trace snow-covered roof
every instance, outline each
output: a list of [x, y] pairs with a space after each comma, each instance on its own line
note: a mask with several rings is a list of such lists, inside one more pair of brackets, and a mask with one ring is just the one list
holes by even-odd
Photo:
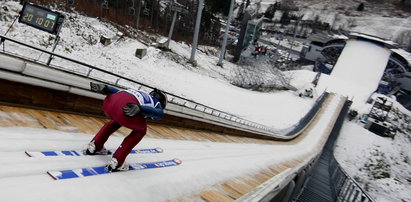
[[382, 38], [375, 36], [370, 35], [362, 33], [351, 32], [349, 35], [351, 36], [349, 37], [359, 37], [367, 39], [374, 41], [383, 43], [389, 45], [394, 46], [398, 46], [398, 44], [392, 41], [386, 40]]
[[320, 42], [325, 44], [326, 43], [332, 40], [339, 39], [343, 39], [345, 40], [350, 39], [346, 36], [341, 34], [330, 34], [323, 32], [309, 36], [311, 37], [308, 37], [308, 40], [313, 41], [315, 41]]
[[334, 34], [331, 36], [335, 39], [349, 39], [349, 37], [345, 36], [347, 35], [339, 34]]
[[333, 39], [331, 35], [324, 33], [320, 33], [312, 35], [308, 38], [308, 40], [313, 41], [321, 42], [322, 43], [326, 43], [331, 40]]
[[382, 38], [375, 36], [370, 35], [361, 33], [351, 32], [348, 36], [341, 34], [336, 34], [332, 35], [325, 33], [320, 33], [312, 35], [307, 40], [320, 42], [322, 43], [326, 43], [334, 39], [342, 39], [346, 40], [350, 38], [354, 38], [359, 37], [385, 44], [388, 46], [386, 47], [391, 49], [390, 50], [396, 53], [402, 57], [407, 61], [409, 66], [411, 66], [411, 53], [406, 51], [403, 49], [398, 48], [398, 44], [392, 41], [386, 40]]

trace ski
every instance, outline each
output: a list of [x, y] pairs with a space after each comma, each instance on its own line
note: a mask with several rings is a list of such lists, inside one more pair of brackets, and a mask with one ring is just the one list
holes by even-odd
[[[84, 154], [82, 150], [62, 150], [60, 151], [26, 151], [25, 153], [30, 157], [53, 156], [89, 156], [85, 154]], [[161, 148], [149, 148], [147, 149], [136, 149], [131, 151], [130, 154], [137, 154], [156, 153], [162, 153], [164, 150]], [[109, 150], [109, 154], [111, 154], [115, 152], [115, 150]]]
[[[73, 169], [54, 171], [50, 171], [46, 172], [54, 179], [57, 180], [66, 179], [79, 178], [98, 175], [106, 174], [111, 173], [106, 168], [106, 166], [99, 166], [95, 167], [89, 167], [85, 168]], [[183, 162], [179, 159], [171, 159], [173, 160], [156, 161], [152, 162], [134, 163], [129, 164], [130, 168], [131, 169], [127, 171], [138, 170], [168, 167], [181, 165], [180, 164]], [[127, 172], [125, 171], [117, 171], [120, 172]]]

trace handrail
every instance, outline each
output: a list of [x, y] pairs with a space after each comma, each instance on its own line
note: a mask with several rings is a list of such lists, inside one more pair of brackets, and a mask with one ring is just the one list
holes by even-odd
[[[154, 89], [155, 87], [139, 82], [123, 76], [103, 69], [71, 58], [46, 50], [33, 46], [5, 36], [0, 35], [1, 41], [0, 46], [3, 42], [3, 52], [7, 52], [4, 49], [4, 43], [6, 40], [36, 50], [50, 55], [53, 57], [57, 57], [89, 68], [87, 75], [82, 75], [90, 78], [90, 73], [93, 69], [115, 77], [120, 78], [112, 85], [119, 86], [117, 82], [121, 79], [147, 88]], [[218, 117], [230, 120], [234, 118], [236, 119], [243, 120], [245, 125], [257, 128], [264, 129], [268, 130], [268, 127], [248, 120], [243, 119], [234, 115], [214, 108], [197, 102], [177, 95], [165, 91], [166, 94], [179, 99], [183, 100], [187, 103], [188, 102], [195, 105], [191, 107], [186, 104], [182, 105], [194, 109], [200, 106], [206, 109], [210, 109], [211, 113], [209, 114], [214, 114], [214, 111], [219, 113]], [[68, 71], [63, 68], [56, 65], [52, 65], [57, 67], [61, 70], [69, 72]], [[220, 116], [224, 114], [227, 116], [222, 117]], [[50, 63], [46, 65], [51, 66]], [[171, 98], [171, 103], [173, 100]], [[175, 104], [180, 104], [176, 103], [172, 102]], [[38, 62], [40, 61], [35, 61]]]
[[311, 109], [307, 112], [305, 116], [301, 118], [299, 122], [292, 128], [285, 133], [285, 136], [292, 136], [297, 133], [303, 130], [307, 124], [308, 123], [312, 120], [317, 113], [319, 109], [322, 105], [329, 95], [329, 93], [325, 92], [319, 97]]
[[348, 112], [351, 105], [352, 101], [347, 100], [334, 127], [334, 128], [325, 148], [325, 152], [330, 152], [329, 161], [329, 168], [330, 182], [332, 182], [332, 190], [338, 201], [363, 202], [374, 202], [373, 198], [355, 181], [352, 177], [348, 175], [340, 165], [334, 156], [334, 152], [335, 142], [339, 134], [343, 124], [343, 122]]
[[371, 196], [363, 189], [344, 171], [335, 158], [334, 151], [335, 142], [337, 139], [347, 114], [352, 103], [353, 102], [346, 99], [344, 105], [340, 111], [338, 117], [328, 138], [326, 143], [321, 151], [313, 162], [314, 166], [305, 170], [308, 171], [302, 175], [310, 176], [306, 178], [299, 178], [298, 180], [302, 179], [307, 182], [303, 182], [302, 191], [297, 188], [293, 192], [295, 195], [291, 197], [294, 201], [326, 201], [349, 202], [374, 202]]
[[[138, 89], [145, 88], [154, 89], [155, 87], [139, 82], [115, 73], [106, 70], [56, 53], [31, 45], [25, 43], [2, 35], [0, 35], [0, 45], [3, 45], [3, 52], [16, 57], [24, 58], [29, 61], [40, 63], [52, 68], [58, 69], [67, 73], [97, 80], [121, 88], [129, 88], [129, 86], [121, 85], [119, 81], [123, 80], [132, 84], [136, 84], [140, 86]], [[254, 128], [255, 132], [266, 134], [268, 136], [281, 136], [289, 138], [295, 137], [310, 121], [318, 110], [325, 98], [324, 94], [318, 99], [310, 111], [295, 125], [285, 130], [278, 130], [271, 127], [247, 120], [237, 116], [214, 108], [180, 96], [168, 92], [164, 92], [168, 95], [169, 102], [181, 106], [220, 118], [228, 121], [246, 126], [252, 128]], [[56, 57], [88, 68], [87, 73], [75, 72], [63, 67], [56, 65], [51, 65], [51, 59], [47, 63], [28, 58], [19, 54], [6, 51], [5, 48], [5, 42], [6, 40], [41, 52], [47, 54], [52, 58]], [[107, 75], [115, 77], [115, 82], [105, 80], [91, 76], [92, 70], [101, 72]], [[295, 131], [294, 127], [300, 129]]]
[[344, 171], [344, 170], [339, 164], [334, 157], [331, 158], [330, 167], [330, 171], [332, 171], [331, 176], [331, 181], [334, 182], [334, 190], [337, 196], [338, 201], [363, 202], [368, 202], [366, 201], [374, 202], [374, 200], [356, 181]]

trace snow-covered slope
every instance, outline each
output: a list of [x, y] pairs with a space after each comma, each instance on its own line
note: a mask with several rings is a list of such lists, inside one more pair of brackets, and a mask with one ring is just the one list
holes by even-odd
[[335, 156], [344, 169], [378, 202], [383, 202], [387, 201], [396, 202], [411, 201], [410, 183], [411, 177], [411, 151], [409, 148], [411, 144], [410, 134], [399, 133], [393, 139], [381, 137], [366, 130], [357, 123], [350, 122], [346, 122], [343, 126], [339, 139], [336, 143]]
[[[23, 151], [42, 151], [72, 149], [81, 149], [92, 138], [91, 134], [75, 133], [64, 132], [53, 130], [13, 127], [0, 127], [0, 159], [3, 164], [0, 168], [0, 201], [7, 201], [154, 201], [165, 201], [192, 194], [205, 189], [216, 184], [220, 184], [233, 178], [260, 172], [270, 166], [277, 165], [290, 160], [304, 157], [318, 150], [318, 145], [330, 129], [328, 125], [332, 123], [344, 99], [338, 96], [333, 96], [328, 106], [319, 117], [318, 124], [312, 127], [305, 138], [293, 144], [280, 145], [262, 144], [203, 142], [183, 140], [169, 140], [144, 138], [137, 148], [149, 148], [160, 147], [164, 149], [164, 153], [150, 154], [130, 154], [127, 158], [127, 162], [133, 163], [180, 158], [183, 162], [180, 166], [163, 168], [114, 173], [84, 178], [69, 179], [57, 181], [48, 176], [47, 171], [105, 165], [110, 160], [110, 156], [27, 157]], [[122, 142], [123, 136], [115, 134], [110, 139], [105, 146], [110, 149], [115, 148]], [[17, 113], [13, 115], [17, 121], [24, 120], [24, 113]], [[8, 114], [0, 114], [2, 117]]]
[[[226, 62], [223, 69], [216, 65], [219, 55], [197, 50], [196, 58], [199, 66], [195, 67], [185, 63], [190, 54], [191, 48], [188, 44], [172, 42], [171, 47], [173, 54], [164, 53], [157, 49], [149, 47], [147, 56], [140, 60], [134, 56], [135, 48], [147, 48], [144, 44], [127, 37], [107, 46], [98, 43], [100, 35], [113, 36], [119, 31], [109, 24], [73, 13], [65, 13], [67, 16], [56, 51], [60, 54], [91, 64], [154, 86], [167, 91], [231, 113], [256, 122], [279, 128], [284, 128], [292, 125], [307, 112], [314, 100], [298, 97], [294, 92], [286, 91], [263, 93], [241, 89], [230, 84], [231, 80], [243, 67]], [[153, 171], [145, 171], [141, 174], [136, 174], [139, 181], [116, 175], [103, 181], [98, 177], [91, 180], [70, 181], [62, 183], [54, 182], [47, 176], [35, 174], [51, 167], [60, 168], [68, 158], [60, 158], [58, 163], [50, 165], [46, 158], [28, 160], [21, 151], [46, 149], [53, 145], [69, 148], [79, 148], [89, 139], [83, 134], [64, 133], [57, 131], [33, 130], [27, 135], [27, 128], [0, 128], [0, 146], [2, 162], [7, 163], [15, 162], [20, 166], [5, 166], [1, 167], [1, 176], [6, 177], [1, 180], [0, 195], [5, 202], [15, 199], [42, 201], [62, 196], [62, 200], [72, 201], [109, 200], [124, 195], [121, 199], [133, 201], [138, 200], [144, 191], [160, 200], [175, 197], [175, 187], [182, 186], [192, 186], [196, 188], [196, 184], [186, 184], [178, 178], [186, 179], [182, 172], [172, 168], [173, 172], [165, 171], [152, 182], [143, 185], [144, 174], [150, 175]], [[387, 160], [390, 165], [390, 177], [379, 180], [358, 178], [378, 201], [392, 201], [411, 200], [409, 194], [410, 187], [409, 179], [411, 167], [409, 161], [411, 154], [403, 148], [411, 146], [409, 134], [400, 133], [393, 141], [376, 136], [355, 124], [348, 124], [341, 133], [342, 141], [338, 141], [339, 148], [346, 148], [337, 151], [339, 160], [352, 176], [371, 174], [365, 167], [372, 162], [373, 150], [390, 154], [387, 158], [398, 159], [403, 162]], [[356, 26], [354, 30], [372, 34], [392, 40], [400, 32], [409, 29], [411, 25], [409, 16], [402, 17], [398, 15], [394, 18], [373, 15], [367, 16], [353, 16], [347, 17], [331, 12], [323, 18], [341, 17], [342, 24], [352, 24], [353, 20], [361, 26]], [[35, 46], [39, 46], [51, 50], [53, 40], [52, 36], [16, 22], [7, 36]], [[191, 170], [199, 169], [192, 158], [202, 157], [206, 154], [195, 153], [191, 156], [181, 151], [179, 147], [191, 147], [221, 149], [221, 145], [195, 142], [163, 141], [156, 140], [155, 144], [165, 147], [169, 154], [178, 155], [188, 159], [187, 166]], [[5, 33], [21, 7], [16, 1], [0, 1], [0, 7], [7, 6], [10, 12], [0, 12], [0, 34]], [[304, 151], [301, 147], [285, 150], [257, 145], [236, 145], [224, 144], [224, 151], [259, 148], [265, 154], [285, 154]], [[302, 88], [312, 81], [316, 74], [305, 70], [290, 72], [292, 85], [298, 88]], [[43, 61], [47, 60], [49, 56], [5, 42], [5, 50], [13, 52]], [[307, 12], [328, 13], [322, 8], [338, 1], [305, 1], [313, 5], [305, 7]], [[80, 160], [69, 160], [67, 164], [78, 166], [87, 162], [98, 164], [108, 161], [105, 157], [94, 159], [85, 157]], [[213, 170], [209, 164], [219, 166], [227, 160], [235, 167], [236, 163], [228, 159], [215, 159], [210, 158], [211, 162], [198, 163], [199, 167]], [[87, 69], [53, 59], [53, 63], [86, 75]], [[163, 183], [162, 178], [169, 175], [176, 178], [171, 182], [179, 185], [173, 187], [156, 189], [158, 183]], [[140, 146], [150, 146], [154, 144], [151, 139], [144, 139]], [[115, 147], [121, 138], [115, 136], [108, 147]], [[276, 161], [269, 158], [260, 162], [254, 161], [257, 167], [268, 161]], [[264, 81], [270, 81], [271, 76], [259, 74]], [[101, 191], [110, 196], [104, 198], [96, 197]], [[364, 164], [353, 163], [352, 159], [360, 159]], [[53, 194], [48, 196], [41, 191], [47, 189]], [[376, 138], [379, 146], [373, 146], [372, 138]], [[266, 67], [247, 67], [259, 71]], [[366, 112], [370, 105], [364, 105], [362, 112]], [[260, 153], [252, 158], [260, 159]], [[205, 184], [211, 181], [201, 178]], [[81, 191], [75, 190], [76, 185], [80, 187]], [[346, 7], [354, 6], [346, 2]], [[368, 153], [363, 159], [359, 157]], [[399, 194], [388, 194], [391, 191]], [[398, 168], [405, 172], [397, 172]], [[245, 160], [252, 161], [248, 156]], [[168, 157], [165, 152], [162, 157]]]
[[[225, 61], [224, 68], [217, 66], [218, 55], [209, 55], [205, 52], [197, 50], [196, 59], [199, 66], [195, 67], [187, 63], [192, 49], [186, 44], [172, 41], [170, 47], [174, 53], [165, 53], [153, 47], [148, 47], [134, 39], [126, 37], [107, 46], [103, 46], [98, 41], [101, 35], [110, 36], [115, 36], [118, 30], [111, 25], [100, 21], [94, 18], [85, 17], [74, 13], [65, 13], [67, 19], [61, 31], [61, 39], [55, 51], [60, 54], [130, 78], [134, 80], [201, 103], [241, 117], [279, 129], [286, 128], [300, 119], [308, 111], [314, 100], [299, 98], [291, 91], [263, 93], [246, 90], [230, 84], [231, 80], [242, 67]], [[16, 22], [7, 36], [35, 46], [39, 46], [52, 50], [53, 36]], [[49, 56], [11, 43], [5, 42], [5, 50], [36, 59], [43, 62], [47, 61]], [[13, 18], [22, 7], [17, 2], [0, 2], [0, 5], [9, 7], [9, 12], [5, 15], [7, 20], [0, 22], [0, 33], [5, 33]], [[86, 75], [89, 69], [57, 59], [51, 63]], [[147, 48], [147, 54], [142, 60], [134, 56], [137, 48]], [[295, 75], [295, 80], [301, 79], [306, 82], [310, 82], [314, 77], [315, 73], [308, 73], [299, 78]], [[108, 80], [112, 78], [92, 72], [92, 76]], [[262, 80], [273, 80], [271, 75], [259, 74]], [[282, 117], [274, 116], [281, 113]], [[258, 71], [259, 67], [252, 67]], [[295, 86], [299, 88], [304, 86]]]

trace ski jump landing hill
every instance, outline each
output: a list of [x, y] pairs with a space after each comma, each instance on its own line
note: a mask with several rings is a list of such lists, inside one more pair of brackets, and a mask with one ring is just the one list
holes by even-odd
[[391, 55], [391, 51], [384, 46], [386, 45], [377, 39], [367, 38], [363, 37], [355, 39], [349, 39], [346, 44], [333, 69], [330, 76], [323, 76], [319, 81], [317, 90], [321, 92], [327, 89], [328, 91], [337, 93], [348, 97], [353, 100], [353, 108], [363, 105], [377, 89]]
[[[24, 155], [25, 150], [38, 151], [52, 148], [63, 149], [80, 149], [102, 125], [106, 120], [101, 113], [100, 106], [104, 97], [89, 91], [89, 81], [104, 82], [121, 88], [132, 87], [149, 90], [150, 86], [133, 82], [129, 79], [69, 58], [1, 36], [2, 40], [57, 57], [91, 69], [85, 76], [51, 65], [37, 62], [32, 59], [0, 51], [0, 98], [1, 126], [21, 126], [33, 128], [54, 129], [53, 131], [16, 129], [12, 135], [7, 129], [0, 128], [0, 159], [8, 164], [0, 168], [0, 201], [53, 201], [64, 196], [65, 201], [87, 201], [100, 199], [119, 201], [163, 201], [172, 199], [179, 200], [230, 201], [234, 200], [251, 201], [268, 201], [275, 197], [279, 200], [296, 196], [300, 191], [308, 177], [307, 173], [313, 166], [347, 100], [343, 96], [325, 93], [318, 100], [311, 110], [300, 122], [297, 127], [281, 132], [183, 98], [169, 94], [170, 103], [164, 120], [158, 124], [150, 123], [147, 138], [140, 146], [149, 148], [158, 146], [164, 149], [165, 153], [149, 155], [130, 155], [127, 161], [158, 161], [173, 158], [179, 158], [184, 162], [178, 166], [145, 171], [134, 171], [55, 182], [47, 175], [47, 171], [79, 168], [89, 166], [98, 166], [107, 162], [108, 158], [80, 157], [30, 158]], [[92, 77], [90, 71], [98, 71], [115, 77], [114, 81], [103, 81], [98, 77]], [[116, 147], [123, 138], [114, 136], [113, 142], [107, 147]], [[64, 135], [62, 131], [71, 131], [77, 132]], [[127, 130], [120, 133], [127, 134]]]

